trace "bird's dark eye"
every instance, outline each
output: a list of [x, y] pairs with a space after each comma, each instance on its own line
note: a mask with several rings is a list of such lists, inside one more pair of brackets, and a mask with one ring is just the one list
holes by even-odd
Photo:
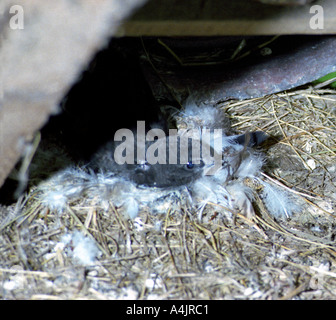
[[191, 162], [189, 162], [186, 164], [186, 168], [189, 169], [193, 169], [195, 165]]
[[138, 164], [137, 167], [139, 169], [144, 171], [148, 171], [150, 168], [150, 164], [146, 161], [143, 162]]

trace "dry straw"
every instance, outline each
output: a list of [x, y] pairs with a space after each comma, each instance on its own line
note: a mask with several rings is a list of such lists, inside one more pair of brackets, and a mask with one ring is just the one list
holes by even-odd
[[[302, 208], [290, 219], [276, 220], [269, 215], [262, 198], [262, 185], [252, 179], [246, 179], [245, 183], [253, 187], [255, 216], [247, 218], [239, 212], [234, 212], [210, 202], [205, 206], [202, 220], [184, 204], [174, 203], [161, 215], [152, 215], [149, 208], [143, 208], [136, 220], [126, 219], [113, 203], [103, 206], [92, 197], [82, 197], [66, 205], [62, 212], [46, 208], [39, 200], [39, 191], [32, 187], [29, 195], [19, 204], [3, 208], [3, 216], [15, 218], [2, 224], [0, 239], [0, 273], [1, 283], [0, 294], [1, 298], [46, 299], [276, 299], [335, 299], [336, 284], [335, 218], [334, 207], [336, 161], [336, 92], [332, 90], [314, 90], [309, 88], [243, 101], [228, 101], [218, 106], [231, 117], [232, 129], [237, 133], [256, 130], [263, 130], [272, 137], [263, 148], [267, 157], [265, 172], [261, 178], [290, 192], [293, 197], [300, 199]], [[91, 263], [86, 265], [74, 257], [75, 243], [72, 237], [77, 229], [92, 250], [82, 254], [90, 255]]]

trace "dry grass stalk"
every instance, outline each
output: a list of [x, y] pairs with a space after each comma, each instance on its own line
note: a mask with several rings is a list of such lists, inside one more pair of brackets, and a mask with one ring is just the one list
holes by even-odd
[[[210, 203], [206, 205], [201, 223], [197, 218], [198, 214], [178, 205], [170, 207], [164, 215], [154, 215], [145, 208], [134, 221], [126, 219], [111, 203], [107, 210], [92, 199], [83, 198], [70, 204], [63, 212], [49, 210], [39, 201], [38, 192], [33, 188], [20, 208], [3, 208], [7, 214], [15, 209], [14, 219], [3, 226], [0, 236], [0, 277], [3, 285], [0, 291], [1, 298], [46, 299], [75, 299], [79, 298], [98, 299], [323, 299], [335, 298], [336, 280], [335, 220], [334, 209], [336, 138], [336, 92], [332, 90], [313, 90], [308, 88], [251, 100], [225, 102], [220, 106], [231, 118], [233, 131], [240, 132], [263, 130], [271, 136], [270, 143], [264, 147], [268, 161], [266, 173], [263, 178], [282, 185], [303, 201], [302, 211], [289, 220], [274, 220], [267, 212], [259, 195], [260, 186], [254, 186], [256, 216], [249, 220], [236, 211], [231, 218], [228, 209]], [[72, 245], [64, 243], [64, 237], [75, 230], [79, 230], [95, 244], [100, 252], [91, 265], [83, 265], [74, 258]]]

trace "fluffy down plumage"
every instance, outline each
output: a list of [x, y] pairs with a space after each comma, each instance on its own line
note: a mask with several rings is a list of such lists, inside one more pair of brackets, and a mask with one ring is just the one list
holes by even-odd
[[293, 198], [285, 189], [281, 189], [274, 185], [262, 181], [263, 189], [262, 195], [264, 203], [267, 209], [271, 215], [277, 218], [290, 218], [294, 212], [298, 211], [299, 207]]
[[253, 201], [253, 191], [243, 183], [245, 178], [256, 179], [264, 186], [262, 196], [266, 207], [275, 218], [290, 217], [298, 208], [293, 199], [283, 190], [261, 180], [260, 174], [265, 158], [258, 152], [252, 149], [252, 146], [264, 140], [265, 136], [254, 134], [252, 144], [248, 136], [227, 136], [228, 128], [228, 123], [222, 111], [214, 107], [208, 106], [199, 106], [189, 100], [182, 111], [174, 115], [178, 128], [187, 130], [196, 129], [201, 130], [207, 127], [211, 129], [224, 128], [222, 136], [222, 149], [217, 151], [221, 152], [223, 158], [221, 167], [211, 175], [206, 175], [206, 171], [213, 165], [205, 162], [204, 172], [195, 179], [184, 185], [161, 188], [141, 186], [122, 175], [122, 172], [104, 171], [96, 172], [75, 168], [68, 168], [58, 173], [40, 185], [38, 189], [42, 204], [61, 213], [69, 203], [81, 197], [95, 199], [96, 204], [107, 210], [112, 204], [128, 217], [134, 219], [145, 206], [153, 213], [164, 213], [174, 204], [178, 202], [183, 206], [192, 207], [198, 214], [201, 220], [204, 209], [209, 203], [218, 204], [229, 209], [228, 213], [237, 210], [249, 217], [254, 216]]

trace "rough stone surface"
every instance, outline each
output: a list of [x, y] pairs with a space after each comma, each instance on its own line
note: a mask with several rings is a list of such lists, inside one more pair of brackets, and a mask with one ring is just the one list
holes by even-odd
[[65, 0], [51, 1], [39, 0], [21, 1], [3, 0], [0, 4], [0, 148], [0, 187], [33, 137], [35, 131], [44, 125], [50, 114], [57, 112], [59, 101], [79, 75], [95, 52], [106, 44], [110, 36], [115, 34], [120, 23], [124, 19], [138, 6], [142, 4], [145, 0], [109, 0], [89, 1]]

